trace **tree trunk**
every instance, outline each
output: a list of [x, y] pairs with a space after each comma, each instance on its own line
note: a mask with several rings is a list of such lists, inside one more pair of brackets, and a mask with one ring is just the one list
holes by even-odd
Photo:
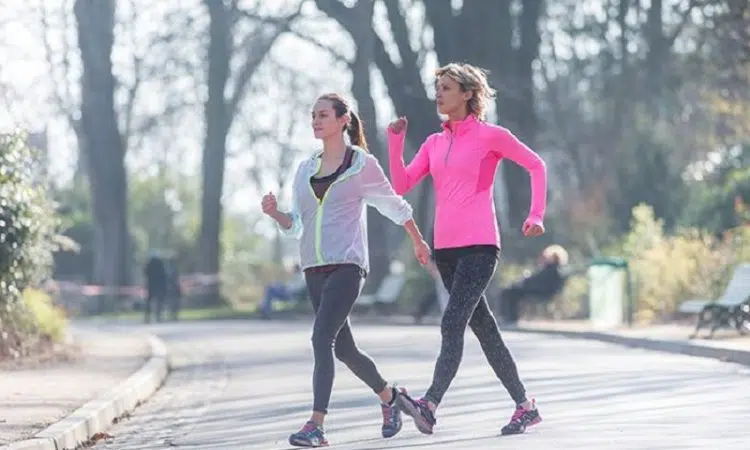
[[[363, 121], [367, 133], [369, 150], [383, 165], [387, 166], [387, 155], [384, 149], [381, 129], [377, 123], [377, 117], [375, 104], [372, 98], [370, 68], [374, 47], [374, 31], [371, 24], [374, 2], [364, 2], [362, 7], [356, 10], [357, 23], [353, 23], [350, 32], [354, 41], [357, 43], [355, 59], [352, 65], [352, 91], [358, 106], [358, 112]], [[364, 289], [364, 293], [370, 293], [375, 291], [389, 271], [391, 257], [387, 243], [388, 230], [393, 224], [373, 208], [368, 208], [367, 218], [369, 254], [370, 258], [370, 272]]]
[[[399, 7], [398, 2], [385, 2], [391, 28], [402, 62], [397, 66], [391, 59], [385, 48], [385, 44], [377, 36], [375, 37], [374, 60], [385, 81], [389, 96], [393, 102], [397, 116], [406, 116], [409, 121], [407, 141], [404, 158], [407, 163], [412, 159], [415, 153], [429, 135], [439, 130], [439, 118], [435, 104], [428, 96], [420, 72], [419, 57], [410, 45], [408, 24]], [[432, 179], [427, 177], [410, 197], [415, 208], [415, 221], [426, 236], [431, 234], [434, 212]], [[432, 7], [432, 1], [425, 6]]]
[[[538, 126], [535, 105], [533, 81], [533, 63], [538, 56], [540, 40], [539, 21], [542, 12], [543, 0], [525, 0], [519, 22], [520, 47], [514, 52], [515, 72], [509, 75], [513, 80], [513, 107], [508, 111], [512, 130], [523, 142], [533, 149]], [[526, 170], [514, 163], [507, 161], [502, 164], [507, 195], [509, 224], [510, 229], [506, 228], [504, 234], [512, 239], [505, 239], [503, 246], [511, 257], [523, 257], [530, 252], [524, 250], [524, 245], [515, 245], [522, 242], [521, 227], [528, 214], [531, 196], [530, 179]]]
[[[287, 29], [290, 22], [299, 15], [299, 11], [282, 19], [270, 19], [269, 26], [260, 26], [255, 30], [246, 34], [237, 48], [244, 50], [230, 83], [232, 62], [235, 54], [233, 39], [236, 29], [235, 25], [243, 13], [238, 8], [238, 2], [234, 1], [227, 3], [223, 1], [203, 0], [209, 14], [209, 36], [207, 81], [208, 97], [204, 106], [205, 120], [205, 132], [202, 163], [202, 192], [201, 227], [198, 244], [199, 254], [198, 267], [201, 272], [216, 275], [220, 274], [222, 215], [222, 199], [226, 154], [227, 136], [231, 128], [234, 117], [241, 104], [248, 85], [277, 38]], [[220, 282], [211, 285], [201, 300], [204, 306], [220, 304]]]
[[[198, 248], [200, 257], [198, 261], [199, 272], [209, 274], [218, 274], [220, 269], [220, 234], [222, 226], [222, 209], [221, 198], [223, 189], [226, 152], [226, 139], [229, 128], [229, 120], [225, 97], [230, 71], [230, 63], [232, 52], [232, 30], [230, 13], [221, 2], [206, 0], [205, 4], [208, 9], [210, 18], [209, 27], [208, 68], [207, 80], [208, 96], [204, 107], [205, 119], [205, 132], [202, 159], [202, 180], [201, 225]], [[203, 305], [214, 305], [220, 303], [220, 284], [214, 283], [202, 300]]]
[[127, 180], [124, 159], [124, 150], [114, 107], [114, 96], [115, 82], [112, 70], [111, 54], [114, 42], [115, 0], [76, 0], [74, 11], [77, 23], [78, 41], [82, 62], [81, 91], [81, 135], [86, 155], [95, 226], [94, 253], [94, 282], [107, 287], [125, 286], [130, 280], [130, 239], [127, 220]]

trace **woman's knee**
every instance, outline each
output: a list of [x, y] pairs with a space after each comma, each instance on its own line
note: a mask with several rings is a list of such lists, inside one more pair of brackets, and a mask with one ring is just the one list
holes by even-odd
[[334, 347], [334, 354], [337, 359], [345, 363], [352, 360], [357, 356], [358, 352], [356, 346], [350, 344], [342, 343], [336, 343]]
[[465, 331], [467, 323], [463, 318], [456, 314], [450, 314], [446, 308], [446, 311], [443, 315], [441, 322], [441, 335], [444, 340], [449, 339], [453, 340], [460, 339]]
[[326, 330], [315, 327], [313, 331], [311, 339], [314, 352], [321, 351], [330, 351], [333, 346], [334, 341], [334, 337], [331, 333]]

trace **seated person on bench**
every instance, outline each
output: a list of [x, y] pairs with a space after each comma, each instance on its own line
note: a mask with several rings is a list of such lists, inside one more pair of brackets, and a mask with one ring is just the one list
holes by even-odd
[[503, 289], [499, 295], [500, 315], [505, 323], [514, 324], [519, 320], [519, 310], [520, 302], [525, 298], [531, 296], [545, 300], [549, 300], [562, 290], [565, 283], [566, 277], [562, 272], [562, 268], [567, 264], [568, 258], [567, 250], [558, 245], [553, 245], [546, 248], [541, 254], [538, 268], [535, 272], [519, 281]]
[[273, 308], [273, 304], [274, 300], [289, 301], [295, 300], [303, 298], [306, 292], [306, 283], [304, 275], [299, 265], [295, 263], [293, 277], [290, 281], [285, 283], [281, 282], [272, 282], [266, 286], [261, 306], [261, 311], [263, 318], [270, 318]]

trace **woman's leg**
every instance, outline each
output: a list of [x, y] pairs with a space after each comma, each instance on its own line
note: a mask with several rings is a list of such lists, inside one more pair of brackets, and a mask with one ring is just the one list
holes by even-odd
[[317, 338], [322, 342], [316, 343], [314, 334], [314, 345], [330, 349], [332, 344], [336, 358], [343, 362], [356, 376], [366, 384], [377, 394], [383, 392], [387, 383], [378, 371], [376, 366], [372, 359], [357, 346], [354, 340], [348, 316], [361, 291], [364, 279], [359, 269], [347, 266], [332, 273], [330, 278], [323, 291], [321, 309], [319, 314], [326, 314], [334, 320], [335, 324], [321, 328], [333, 328], [339, 323], [335, 340], [331, 340], [329, 333], [325, 332]]
[[462, 359], [465, 329], [476, 306], [494, 271], [497, 257], [488, 253], [474, 253], [455, 258], [441, 258], [436, 253], [436, 262], [446, 288], [451, 293], [441, 321], [441, 349], [435, 365], [432, 384], [423, 398], [415, 401], [403, 391], [398, 400], [403, 411], [414, 419], [417, 429], [424, 434], [431, 434], [436, 423], [434, 412], [455, 376]]
[[464, 345], [464, 336], [466, 328], [478, 303], [494, 272], [497, 259], [495, 255], [488, 253], [475, 253], [460, 257], [453, 268], [450, 264], [439, 267], [447, 287], [450, 287], [450, 298], [441, 322], [441, 349], [435, 366], [432, 383], [425, 396], [426, 400], [436, 407], [440, 403], [456, 374], [462, 358]]
[[[394, 388], [388, 384], [378, 370], [373, 360], [356, 345], [352, 332], [348, 316], [361, 291], [364, 279], [359, 269], [346, 267], [333, 273], [323, 292], [323, 305], [328, 305], [327, 298], [336, 298], [342, 312], [346, 312], [346, 318], [336, 337], [334, 345], [334, 355], [341, 361], [380, 398], [383, 417], [382, 432], [383, 437], [389, 438], [398, 433], [402, 426], [400, 411], [395, 405], [397, 394]], [[320, 315], [324, 313], [322, 307]]]
[[312, 341], [314, 360], [313, 385], [313, 411], [323, 415], [327, 413], [335, 373], [334, 356], [334, 344], [340, 331], [346, 323], [349, 314], [360, 288], [361, 278], [359, 268], [346, 266], [329, 273], [312, 273], [308, 279], [308, 283], [316, 314], [313, 326]]
[[478, 339], [485, 355], [490, 365], [516, 404], [516, 408], [509, 423], [502, 428], [502, 434], [519, 434], [524, 432], [528, 427], [539, 423], [542, 419], [533, 401], [527, 399], [525, 388], [520, 378], [515, 361], [502, 338], [495, 319], [490, 310], [485, 297], [483, 295], [468, 324]]
[[502, 338], [494, 316], [489, 309], [486, 298], [483, 294], [469, 322], [469, 326], [479, 341], [486, 358], [495, 373], [517, 405], [521, 405], [527, 400], [524, 386], [520, 379], [516, 365], [512, 356]]
[[[313, 391], [313, 412], [310, 421], [300, 432], [290, 437], [290, 442], [302, 443], [310, 436], [324, 439], [322, 427], [330, 398], [335, 372], [334, 355], [343, 362], [383, 400], [389, 409], [394, 399], [393, 390], [381, 376], [372, 360], [356, 346], [349, 325], [348, 316], [361, 290], [363, 278], [360, 268], [346, 266], [329, 273], [311, 273], [307, 278], [309, 292], [316, 314], [313, 330], [312, 340], [314, 356]], [[397, 423], [392, 416], [388, 423], [389, 429], [384, 422], [383, 435], [389, 438], [401, 429], [400, 417], [395, 410]], [[311, 421], [315, 426], [310, 426]]]
[[[314, 399], [312, 416], [298, 432], [294, 433], [289, 436], [289, 443], [294, 446], [313, 447], [327, 446], [328, 444], [323, 427], [326, 412], [326, 408], [321, 408], [324, 410], [316, 410], [318, 400], [315, 393], [318, 380], [316, 378], [319, 362], [316, 354], [315, 356], [315, 368], [313, 376], [313, 383]], [[315, 321], [317, 324], [317, 319], [322, 297], [323, 288], [330, 274], [319, 272], [306, 272], [305, 277], [309, 295], [316, 317]]]

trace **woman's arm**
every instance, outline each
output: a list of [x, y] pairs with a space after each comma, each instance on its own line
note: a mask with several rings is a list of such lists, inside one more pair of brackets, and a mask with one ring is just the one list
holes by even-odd
[[399, 133], [394, 133], [389, 126], [387, 135], [389, 154], [389, 166], [390, 174], [395, 192], [400, 195], [405, 195], [423, 179], [429, 172], [429, 150], [432, 141], [429, 137], [422, 145], [410, 164], [406, 167], [403, 156], [404, 144], [406, 134], [405, 130]]
[[521, 166], [529, 173], [531, 185], [531, 202], [529, 214], [528, 218], [535, 222], [540, 222], [543, 220], [546, 208], [547, 186], [547, 178], [546, 165], [540, 156], [522, 142], [508, 130], [500, 127], [493, 127], [492, 148], [500, 157], [506, 158]]

